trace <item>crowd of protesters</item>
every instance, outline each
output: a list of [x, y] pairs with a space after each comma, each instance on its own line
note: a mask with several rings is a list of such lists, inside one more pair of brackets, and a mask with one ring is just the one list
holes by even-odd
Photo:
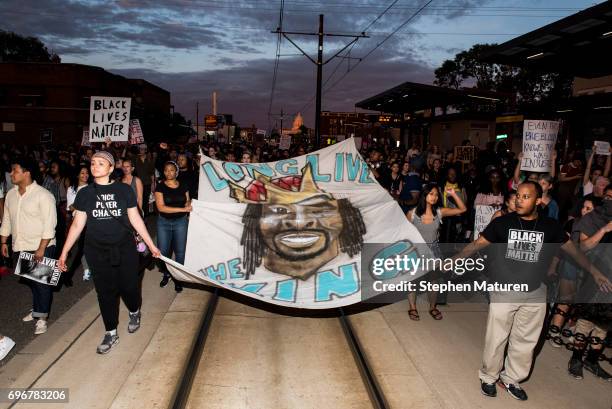
[[[3, 167], [0, 173], [0, 208], [3, 264], [11, 267], [20, 251], [32, 252], [38, 260], [44, 256], [58, 259], [63, 271], [63, 285], [70, 286], [77, 267], [82, 264], [84, 280], [93, 279], [107, 332], [97, 351], [105, 354], [119, 341], [116, 330], [118, 318], [117, 299], [120, 295], [130, 311], [128, 332], [135, 332], [140, 325], [140, 293], [138, 287], [138, 270], [142, 270], [134, 240], [136, 234], [154, 256], [163, 255], [184, 263], [188, 219], [192, 199], [198, 198], [199, 152], [224, 161], [248, 163], [268, 162], [302, 155], [315, 149], [305, 144], [292, 146], [288, 151], [266, 145], [202, 143], [179, 145], [161, 143], [130, 146], [109, 142], [96, 146], [0, 146]], [[509, 227], [542, 231], [550, 241], [571, 243], [550, 264], [545, 278], [558, 277], [559, 302], [552, 308], [551, 328], [559, 333], [564, 327], [582, 335], [565, 337], [575, 346], [567, 369], [572, 376], [581, 379], [583, 367], [602, 379], [612, 378], [597, 362], [610, 338], [610, 302], [585, 305], [572, 304], [576, 293], [591, 280], [597, 288], [605, 290], [610, 283], [597, 272], [589, 275], [585, 262], [574, 250], [579, 247], [602, 270], [610, 268], [610, 255], [597, 253], [598, 243], [609, 243], [612, 229], [612, 186], [609, 179], [612, 155], [596, 155], [594, 147], [587, 158], [582, 151], [555, 150], [550, 173], [523, 172], [520, 168], [521, 155], [510, 152], [504, 142], [490, 143], [482, 150], [475, 148], [472, 160], [457, 160], [454, 149], [445, 152], [435, 145], [422, 147], [417, 142], [408, 147], [391, 144], [363, 145], [362, 152], [373, 175], [397, 202], [410, 222], [414, 224], [435, 254], [440, 254], [439, 243], [469, 243], [473, 238], [476, 206], [492, 206], [496, 212], [477, 242], [479, 246], [506, 240]], [[480, 376], [483, 394], [494, 397], [497, 379], [517, 399], [527, 399], [526, 394], [518, 385], [529, 373], [533, 351], [543, 325], [545, 310], [526, 311], [524, 302], [513, 311], [490, 308], [485, 351]], [[50, 287], [27, 282], [32, 287], [33, 307], [23, 321], [36, 321], [35, 334], [44, 334], [52, 300]], [[446, 302], [440, 294], [430, 293], [429, 313], [434, 320], [444, 319], [437, 305]], [[157, 213], [157, 243], [153, 243], [143, 222], [152, 213]], [[41, 203], [36, 213], [20, 214], [19, 202], [27, 196], [28, 204]], [[409, 296], [409, 318], [420, 321], [415, 293]], [[159, 263], [162, 288], [169, 283], [171, 276], [163, 263]], [[501, 328], [490, 320], [498, 316], [508, 317], [513, 326]], [[9, 338], [0, 336], [0, 355], [14, 346]], [[522, 327], [531, 333], [528, 341], [515, 334]], [[504, 350], [510, 336], [508, 356], [502, 373]], [[181, 282], [174, 281], [175, 291], [182, 291]], [[26, 216], [32, 221], [23, 224]]]

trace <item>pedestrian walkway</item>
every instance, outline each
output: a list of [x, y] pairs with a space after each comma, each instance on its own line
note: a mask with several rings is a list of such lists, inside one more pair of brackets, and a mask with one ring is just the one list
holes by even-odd
[[[127, 310], [122, 306], [119, 331], [120, 343], [110, 354], [102, 356], [94, 352], [104, 332], [94, 292], [89, 294], [50, 327], [47, 336], [36, 339], [0, 370], [0, 387], [60, 387], [69, 389], [70, 402], [60, 407], [98, 409], [167, 408], [171, 403], [211, 293], [205, 289], [186, 289], [178, 295], [169, 288], [159, 289], [157, 271], [146, 271], [143, 282], [143, 318], [141, 330], [134, 334], [127, 334]], [[569, 351], [553, 349], [546, 343], [537, 357], [532, 377], [523, 385], [529, 396], [528, 402], [518, 402], [499, 388], [497, 399], [481, 396], [477, 374], [484, 338], [487, 306], [483, 304], [453, 304], [441, 308], [445, 319], [436, 322], [427, 315], [425, 305], [420, 305], [421, 321], [415, 322], [408, 319], [406, 302], [401, 302], [350, 316], [350, 320], [390, 409], [449, 409], [478, 408], [565, 409], [576, 408], [609, 409], [612, 401], [612, 385], [594, 378], [589, 373], [579, 382], [566, 374]], [[322, 402], [336, 402], [333, 407], [369, 407], [370, 404], [335, 318], [299, 318], [276, 314], [221, 298], [199, 366], [200, 381], [194, 383], [188, 406], [195, 408], [327, 408]], [[20, 404], [12, 407], [38, 409], [60, 405]], [[0, 409], [9, 408], [10, 404], [3, 403]]]

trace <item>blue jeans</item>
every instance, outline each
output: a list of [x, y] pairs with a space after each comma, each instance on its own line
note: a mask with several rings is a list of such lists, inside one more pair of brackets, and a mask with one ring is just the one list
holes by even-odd
[[[25, 282], [31, 289], [33, 296], [32, 316], [35, 318], [47, 318], [50, 311], [52, 301], [53, 289], [54, 287], [49, 285], [43, 284], [32, 280], [26, 279]], [[45, 257], [54, 258], [56, 246], [54, 245], [46, 248], [44, 254]], [[15, 255], [17, 260], [20, 253], [16, 252]], [[30, 251], [29, 253], [35, 253]]]
[[[176, 262], [184, 264], [187, 236], [188, 220], [186, 215], [175, 219], [166, 218], [160, 215], [159, 214], [157, 221], [157, 245], [162, 255], [171, 258], [174, 252]], [[163, 274], [168, 274], [165, 263], [162, 263]]]

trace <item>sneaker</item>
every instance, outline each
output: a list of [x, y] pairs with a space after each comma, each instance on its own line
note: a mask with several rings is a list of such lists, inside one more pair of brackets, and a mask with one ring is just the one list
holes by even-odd
[[160, 287], [164, 288], [168, 283], [170, 279], [170, 277], [166, 275], [165, 274], [160, 282]]
[[483, 395], [490, 397], [496, 397], [497, 395], [496, 387], [495, 383], [490, 384], [485, 382], [481, 380], [481, 391]]
[[137, 331], [140, 327], [141, 315], [140, 309], [139, 311], [135, 313], [129, 312], [129, 316], [128, 331], [129, 333], [133, 333]]
[[[548, 340], [549, 344], [553, 347], [556, 348], [560, 348], [563, 346], [561, 337], [557, 334], [554, 334], [550, 333], [550, 337]], [[555, 342], [558, 338], [559, 341]], [[561, 343], [557, 343], [557, 342], [561, 341]]]
[[513, 384], [507, 384], [502, 382], [503, 385], [510, 395], [514, 398], [521, 401], [526, 401], [528, 398], [526, 392], [517, 385]]
[[83, 281], [90, 281], [91, 277], [91, 271], [89, 269], [85, 269], [83, 273]]
[[177, 282], [175, 284], [175, 291], [178, 293], [182, 292], [183, 288], [181, 284]]
[[45, 333], [47, 330], [47, 321], [42, 319], [38, 319], [36, 323], [34, 335], [39, 335]]
[[31, 311], [24, 317], [22, 319], [23, 322], [30, 322], [34, 319], [32, 315], [33, 310], [29, 310]]
[[0, 341], [0, 361], [5, 358], [15, 345], [15, 343], [11, 338], [4, 336]]
[[104, 337], [101, 344], [97, 347], [97, 353], [100, 354], [105, 354], [109, 352], [113, 347], [119, 343], [119, 339], [118, 335], [112, 335], [108, 333], [105, 333]]
[[583, 364], [585, 369], [590, 372], [594, 374], [597, 377], [606, 381], [611, 382], [612, 382], [612, 376], [608, 373], [600, 366], [598, 362], [593, 363], [587, 360], [585, 360]]
[[583, 379], [583, 364], [582, 360], [574, 358], [572, 358], [568, 363], [568, 373], [573, 377], [576, 379]]

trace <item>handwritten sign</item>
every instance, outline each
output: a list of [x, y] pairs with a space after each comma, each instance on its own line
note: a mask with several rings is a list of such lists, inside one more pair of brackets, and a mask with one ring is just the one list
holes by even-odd
[[83, 128], [82, 141], [81, 145], [84, 146], [91, 146], [91, 144], [89, 141], [89, 128], [88, 126], [84, 126]]
[[610, 142], [606, 141], [595, 141], [594, 143], [597, 155], [606, 155], [606, 156], [610, 155]]
[[523, 128], [523, 155], [520, 169], [535, 172], [550, 172], [553, 166], [552, 158], [552, 154], [556, 142], [559, 129], [559, 122], [555, 121], [537, 120], [525, 120]]
[[284, 134], [280, 136], [279, 149], [282, 150], [286, 150], [290, 148], [291, 142], [291, 135]]
[[129, 136], [129, 145], [135, 145], [144, 143], [144, 136], [138, 119], [130, 119]]
[[106, 97], [92, 96], [90, 100], [89, 142], [104, 142], [107, 137], [112, 141], [128, 141], [131, 98], [113, 97]]
[[475, 146], [454, 146], [454, 156], [456, 161], [467, 162], [473, 162], [475, 158]]
[[474, 240], [478, 239], [480, 234], [488, 225], [491, 221], [493, 214], [500, 208], [495, 206], [485, 205], [476, 205], [475, 208], [474, 238]]

